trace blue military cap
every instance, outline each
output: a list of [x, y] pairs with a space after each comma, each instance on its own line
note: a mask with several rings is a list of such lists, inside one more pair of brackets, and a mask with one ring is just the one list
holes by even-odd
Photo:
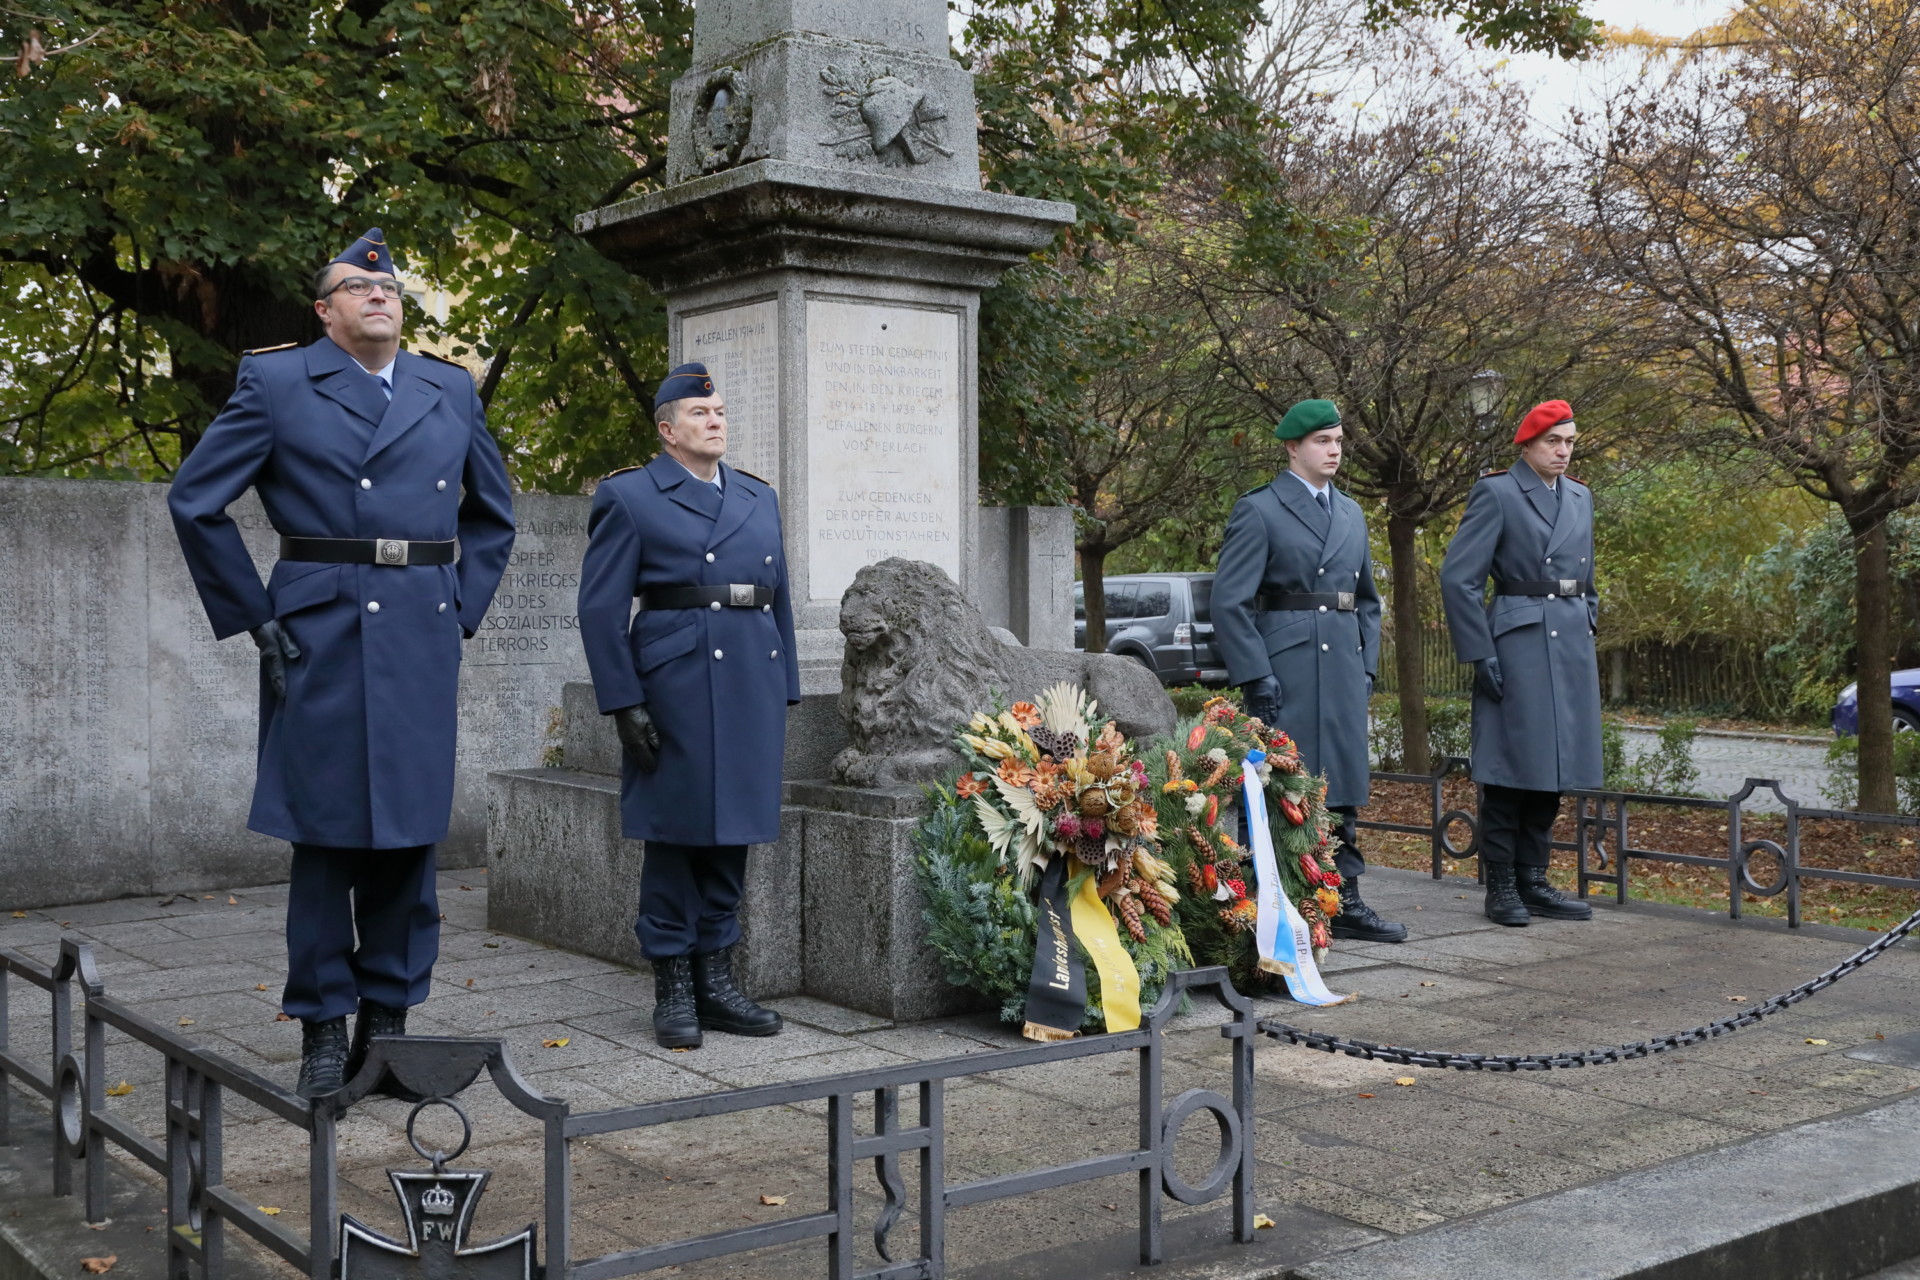
[[700, 363], [688, 363], [673, 369], [659, 387], [654, 400], [656, 414], [665, 404], [683, 398], [712, 396], [715, 391], [714, 384], [705, 366]]
[[392, 256], [381, 229], [371, 228], [331, 262], [347, 264], [361, 269], [398, 276]]

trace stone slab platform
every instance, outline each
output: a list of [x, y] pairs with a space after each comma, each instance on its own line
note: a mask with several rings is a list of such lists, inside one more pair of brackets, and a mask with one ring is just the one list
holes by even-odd
[[[1920, 1069], [1847, 1056], [1920, 1029], [1920, 952], [1903, 945], [1841, 984], [1751, 1030], [1676, 1054], [1607, 1068], [1500, 1076], [1416, 1071], [1264, 1043], [1256, 1055], [1258, 1207], [1276, 1219], [1279, 1244], [1187, 1256], [1199, 1276], [1276, 1276], [1336, 1253], [1902, 1098], [1920, 1087]], [[1329, 959], [1330, 984], [1361, 999], [1322, 1011], [1272, 1001], [1265, 1014], [1403, 1044], [1508, 1052], [1610, 1045], [1700, 1023], [1813, 976], [1871, 936], [1657, 907], [1597, 905], [1594, 922], [1501, 930], [1484, 921], [1472, 883], [1376, 869], [1365, 881], [1369, 899], [1414, 929], [1405, 946], [1349, 945]], [[486, 876], [454, 872], [440, 881], [447, 928], [432, 999], [413, 1022], [419, 1032], [503, 1037], [534, 1085], [584, 1110], [1013, 1045], [1013, 1033], [981, 1014], [902, 1024], [803, 998], [781, 1000], [789, 1031], [761, 1042], [718, 1037], [696, 1053], [660, 1051], [648, 1034], [649, 979], [620, 965], [526, 942], [485, 928]], [[298, 1025], [273, 1020], [282, 970], [283, 886], [132, 900], [0, 915], [0, 944], [48, 960], [63, 930], [94, 941], [107, 988], [161, 1023], [290, 1084], [298, 1052]], [[576, 1257], [822, 1207], [825, 1128], [817, 1109], [793, 1108], [581, 1143], [576, 1160]], [[1120, 1149], [1133, 1137], [1134, 1064], [1118, 1056], [967, 1081], [948, 1092], [950, 1177], [975, 1177]], [[1122, 1276], [1133, 1186], [1118, 1179], [957, 1212], [949, 1225], [953, 1274], [1023, 1278], [1061, 1251]], [[532, 1125], [477, 1089], [474, 1165], [498, 1171], [475, 1236], [488, 1239], [537, 1217], [539, 1149]], [[400, 1132], [407, 1108], [384, 1099], [358, 1109], [342, 1126], [342, 1208], [388, 1230], [397, 1228], [382, 1168], [413, 1163]], [[284, 1207], [280, 1222], [302, 1227], [306, 1155], [278, 1123], [237, 1107], [228, 1124], [229, 1180], [257, 1203]], [[1225, 1045], [1197, 1013], [1170, 1036], [1167, 1090], [1225, 1086]], [[115, 1043], [108, 1074], [133, 1088], [111, 1105], [148, 1132], [158, 1133], [160, 1064], [151, 1052]], [[683, 1269], [682, 1276], [812, 1277], [821, 1273], [817, 1247]], [[13, 1044], [45, 1044], [44, 1004], [15, 990]], [[1817, 1207], [1819, 1191], [1787, 1164], [1779, 1169], [1777, 1204]], [[1193, 1248], [1221, 1238], [1202, 1211], [1169, 1219]], [[857, 1213], [869, 1222], [879, 1200], [863, 1175]], [[785, 1209], [761, 1207], [760, 1194], [789, 1196]], [[1206, 1135], [1189, 1132], [1196, 1163]]]

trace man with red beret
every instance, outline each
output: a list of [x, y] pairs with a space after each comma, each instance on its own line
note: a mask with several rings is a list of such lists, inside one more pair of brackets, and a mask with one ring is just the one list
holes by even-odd
[[1510, 470], [1488, 473], [1476, 483], [1441, 570], [1442, 597], [1458, 659], [1475, 667], [1472, 721], [1472, 776], [1484, 788], [1479, 855], [1486, 875], [1486, 915], [1501, 925], [1526, 926], [1531, 918], [1590, 920], [1591, 906], [1561, 894], [1547, 883], [1551, 831], [1563, 792], [1602, 785], [1600, 693], [1595, 645], [1598, 600], [1593, 581], [1593, 504], [1590, 489], [1566, 474], [1577, 434], [1571, 406], [1559, 400], [1539, 404], [1524, 417], [1514, 437], [1521, 457]]

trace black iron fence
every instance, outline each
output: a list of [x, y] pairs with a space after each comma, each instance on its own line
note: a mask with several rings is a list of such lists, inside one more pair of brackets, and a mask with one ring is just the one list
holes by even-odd
[[[1912, 830], [1920, 827], [1920, 817], [1819, 808], [1802, 805], [1784, 792], [1776, 780], [1748, 778], [1740, 790], [1724, 799], [1628, 792], [1572, 791], [1574, 839], [1553, 841], [1554, 849], [1575, 852], [1578, 889], [1583, 898], [1593, 886], [1611, 886], [1616, 903], [1627, 902], [1633, 862], [1664, 863], [1714, 868], [1726, 874], [1729, 916], [1740, 919], [1744, 896], [1785, 897], [1785, 916], [1790, 927], [1802, 924], [1802, 887], [1809, 881], [1842, 882], [1920, 891], [1920, 839], [1909, 854], [1914, 874], [1886, 874], [1808, 865], [1802, 858], [1802, 826], [1809, 821], [1845, 822], [1868, 828]], [[1472, 810], [1450, 805], [1446, 795], [1447, 782], [1469, 770], [1469, 759], [1453, 755], [1438, 764], [1432, 774], [1373, 772], [1373, 782], [1417, 785], [1429, 791], [1429, 819], [1424, 825], [1361, 818], [1360, 828], [1423, 836], [1430, 842], [1432, 876], [1440, 879], [1449, 862], [1478, 855], [1480, 791], [1476, 786]], [[1634, 843], [1633, 810], [1653, 808], [1723, 814], [1726, 828], [1725, 853], [1703, 854], [1640, 847]], [[1749, 838], [1745, 833], [1746, 803], [1762, 790], [1773, 793], [1785, 811], [1764, 816], [1784, 824], [1783, 838]]]
[[[946, 1219], [952, 1210], [1117, 1175], [1136, 1177], [1139, 1256], [1146, 1265], [1164, 1261], [1163, 1210], [1167, 1199], [1194, 1206], [1231, 1196], [1230, 1236], [1246, 1244], [1254, 1233], [1253, 1007], [1218, 967], [1173, 973], [1158, 1003], [1133, 1031], [577, 1114], [563, 1101], [545, 1096], [518, 1075], [501, 1041], [429, 1037], [377, 1038], [363, 1068], [341, 1092], [310, 1103], [140, 1017], [105, 994], [87, 945], [67, 938], [51, 968], [0, 948], [0, 1144], [11, 1145], [12, 1085], [44, 1098], [53, 1112], [52, 1192], [71, 1197], [78, 1165], [88, 1223], [106, 1221], [109, 1145], [156, 1172], [164, 1183], [168, 1280], [220, 1280], [226, 1272], [226, 1227], [234, 1227], [315, 1280], [371, 1280], [458, 1275], [474, 1280], [610, 1280], [773, 1246], [821, 1239], [830, 1280], [934, 1280], [946, 1274]], [[826, 1210], [588, 1258], [571, 1254], [573, 1143], [681, 1121], [825, 1101], [828, 1197]], [[1138, 1057], [1138, 1123], [1135, 1143], [1105, 1155], [953, 1183], [947, 1177], [945, 1095], [949, 1080], [1127, 1052]], [[464, 1237], [489, 1174], [449, 1168], [472, 1136], [468, 1118], [453, 1100], [485, 1073], [505, 1100], [543, 1125], [545, 1266], [539, 1264], [535, 1229], [474, 1248]], [[389, 1239], [338, 1212], [335, 1132], [338, 1119], [388, 1076], [424, 1099], [409, 1119], [408, 1136], [430, 1169], [392, 1172], [409, 1231], [406, 1242]], [[305, 1238], [281, 1226], [223, 1183], [223, 1110], [229, 1097], [241, 1097], [308, 1137], [311, 1233]], [[1209, 995], [1230, 1015], [1219, 1032], [1231, 1042], [1228, 1094], [1195, 1088], [1165, 1099], [1165, 1033], [1189, 995]], [[105, 1039], [110, 1028], [165, 1056], [165, 1139], [157, 1143], [113, 1113], [106, 1091]], [[45, 993], [53, 1013], [45, 1071], [9, 1041], [12, 986], [16, 978]], [[1205, 1177], [1190, 1183], [1175, 1166], [1175, 1147], [1184, 1124], [1205, 1113], [1218, 1129], [1218, 1151]], [[453, 1156], [425, 1150], [414, 1136], [414, 1120], [436, 1103], [453, 1107], [467, 1135]], [[894, 1233], [910, 1201], [902, 1157], [913, 1162], [919, 1230], [913, 1256], [901, 1256]], [[871, 1223], [856, 1223], [855, 1174], [870, 1160], [883, 1203]], [[856, 1270], [857, 1236], [868, 1232], [883, 1266]], [[74, 988], [84, 997], [84, 1046], [73, 1052]], [[865, 1102], [872, 1106], [869, 1127], [856, 1120]]]

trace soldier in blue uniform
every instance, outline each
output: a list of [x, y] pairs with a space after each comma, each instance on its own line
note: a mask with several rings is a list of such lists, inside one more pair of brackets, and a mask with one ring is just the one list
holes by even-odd
[[725, 403], [702, 364], [677, 367], [660, 386], [654, 405], [662, 451], [650, 463], [607, 476], [593, 497], [579, 599], [582, 636], [601, 712], [614, 716], [623, 747], [622, 824], [625, 837], [646, 841], [635, 933], [656, 974], [655, 1035], [663, 1047], [698, 1047], [704, 1029], [768, 1036], [782, 1029], [780, 1016], [754, 1003], [734, 983], [730, 951], [737, 942], [748, 846], [778, 840], [786, 707], [801, 699], [794, 630], [777, 496], [765, 481], [721, 462], [727, 443]]
[[1486, 879], [1485, 912], [1502, 926], [1526, 926], [1531, 918], [1590, 920], [1591, 906], [1563, 895], [1548, 883], [1551, 832], [1563, 792], [1602, 785], [1600, 697], [1595, 642], [1598, 600], [1594, 585], [1593, 502], [1588, 487], [1566, 473], [1577, 432], [1570, 404], [1556, 399], [1528, 412], [1514, 436], [1522, 457], [1510, 470], [1489, 473], [1476, 482], [1439, 574], [1443, 600], [1458, 659], [1475, 667], [1472, 719], [1472, 776], [1484, 789], [1479, 852]]
[[[372, 1035], [404, 1033], [406, 1009], [426, 999], [438, 941], [435, 846], [446, 834], [452, 809], [460, 643], [478, 628], [509, 557], [514, 534], [509, 480], [468, 372], [461, 366], [400, 351], [402, 292], [390, 251], [376, 227], [315, 275], [315, 309], [328, 335], [310, 346], [249, 352], [240, 363], [235, 392], [175, 475], [169, 502], [179, 541], [217, 638], [250, 632], [261, 652], [259, 762], [249, 828], [293, 843], [287, 926], [289, 961], [282, 1008], [304, 1025], [299, 1092], [313, 1098], [340, 1088]], [[250, 487], [256, 488], [280, 540], [278, 560], [264, 586], [227, 508]], [[344, 1018], [357, 1015], [351, 1047]]]
[[1308, 770], [1327, 777], [1326, 805], [1344, 819], [1336, 866], [1342, 877], [1341, 912], [1330, 921], [1334, 937], [1380, 942], [1405, 941], [1405, 925], [1384, 920], [1361, 899], [1358, 882], [1366, 863], [1356, 844], [1356, 810], [1369, 800], [1368, 707], [1378, 662], [1382, 607], [1372, 573], [1366, 520], [1359, 505], [1331, 484], [1341, 461], [1343, 429], [1333, 402], [1312, 399], [1293, 406], [1274, 430], [1289, 450], [1289, 471], [1240, 497], [1232, 511], [1220, 553], [1212, 596], [1217, 645], [1226, 657], [1229, 681], [1243, 688], [1246, 711], [1292, 737]]

